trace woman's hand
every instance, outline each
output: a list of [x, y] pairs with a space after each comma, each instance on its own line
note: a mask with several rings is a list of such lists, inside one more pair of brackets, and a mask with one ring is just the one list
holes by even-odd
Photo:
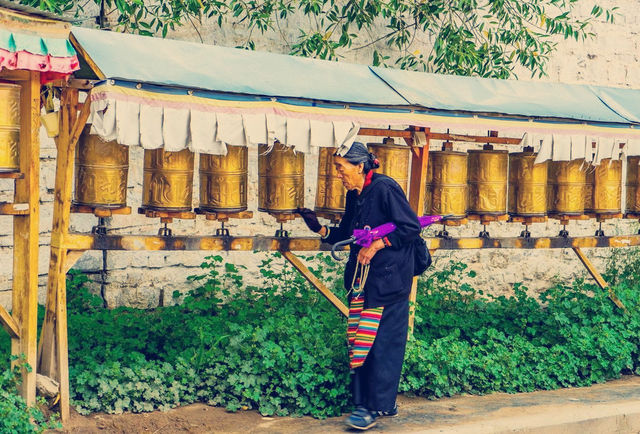
[[323, 227], [319, 222], [316, 214], [313, 210], [306, 208], [299, 208], [294, 211], [302, 217], [305, 223], [310, 230], [316, 233], [320, 232]]
[[364, 247], [360, 249], [357, 260], [360, 264], [364, 265], [368, 265], [377, 252], [378, 251], [385, 247], [384, 243], [381, 239], [377, 239], [368, 247]]

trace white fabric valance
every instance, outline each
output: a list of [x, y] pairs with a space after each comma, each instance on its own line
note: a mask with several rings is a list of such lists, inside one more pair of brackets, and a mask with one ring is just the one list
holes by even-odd
[[272, 144], [276, 141], [289, 146], [293, 146], [296, 151], [307, 153], [317, 153], [318, 147], [349, 147], [355, 138], [359, 129], [359, 124], [351, 121], [321, 120], [290, 117], [273, 113], [255, 113], [241, 114], [210, 110], [201, 110], [191, 107], [174, 107], [157, 104], [149, 104], [113, 98], [107, 98], [92, 101], [91, 112], [88, 122], [92, 124], [91, 133], [96, 134], [106, 141], [114, 140], [121, 144], [131, 146], [139, 145], [146, 149], [155, 149], [163, 147], [169, 151], [179, 151], [187, 148], [194, 152], [221, 155], [226, 154], [226, 144], [242, 146], [262, 144]]

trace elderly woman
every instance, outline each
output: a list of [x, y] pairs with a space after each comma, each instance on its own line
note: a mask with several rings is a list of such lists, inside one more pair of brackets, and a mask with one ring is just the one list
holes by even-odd
[[373, 228], [387, 222], [393, 222], [397, 228], [385, 238], [375, 240], [368, 248], [352, 245], [344, 276], [345, 288], [350, 291], [349, 301], [350, 307], [349, 334], [352, 375], [352, 391], [355, 410], [346, 420], [348, 427], [365, 430], [375, 426], [377, 417], [397, 415], [396, 397], [404, 356], [408, 327], [409, 304], [408, 299], [414, 273], [414, 243], [420, 233], [420, 225], [416, 215], [410, 206], [401, 187], [390, 177], [372, 172], [380, 164], [362, 143], [355, 142], [343, 156], [334, 155], [334, 163], [339, 177], [347, 189], [345, 213], [338, 227], [321, 226], [314, 212], [308, 209], [298, 210], [309, 228], [320, 235], [325, 242], [332, 244], [346, 239], [352, 235], [354, 229]]

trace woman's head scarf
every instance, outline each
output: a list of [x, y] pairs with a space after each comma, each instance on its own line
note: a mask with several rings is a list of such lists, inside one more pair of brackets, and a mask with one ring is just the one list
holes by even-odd
[[365, 145], [359, 142], [353, 142], [350, 148], [343, 156], [349, 163], [356, 165], [361, 163], [365, 164], [363, 168], [365, 174], [372, 170], [380, 167], [380, 164], [375, 155], [369, 152]]

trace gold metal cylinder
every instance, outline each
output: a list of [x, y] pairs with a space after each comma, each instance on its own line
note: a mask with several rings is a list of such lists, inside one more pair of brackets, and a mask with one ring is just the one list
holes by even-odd
[[468, 204], [467, 167], [467, 153], [451, 151], [431, 151], [429, 155], [427, 170], [426, 193], [424, 214], [445, 215], [450, 214], [452, 218], [465, 218]]
[[344, 213], [345, 207], [346, 190], [342, 182], [338, 177], [338, 174], [333, 163], [333, 158], [334, 148], [321, 147], [319, 151], [315, 211], [319, 212], [340, 214]]
[[187, 149], [177, 152], [167, 152], [163, 149], [144, 150], [143, 196], [142, 208], [159, 211], [190, 211], [192, 206], [193, 177], [194, 165], [194, 153]]
[[593, 209], [596, 214], [619, 214], [621, 211], [621, 193], [622, 171], [622, 160], [603, 159], [598, 166], [595, 166], [594, 174]]
[[567, 161], [551, 161], [549, 165], [548, 180], [548, 187], [550, 191], [549, 200], [549, 213], [564, 215], [579, 215], [583, 214], [585, 207], [585, 200], [586, 170], [583, 159]]
[[227, 145], [227, 155], [217, 155], [201, 154], [199, 171], [200, 179], [200, 208], [206, 211], [217, 212], [239, 212], [247, 209], [248, 160], [248, 148], [244, 146], [235, 146]]
[[75, 189], [74, 204], [93, 207], [118, 208], [126, 206], [128, 167], [129, 161], [129, 148], [114, 141], [105, 142], [98, 135], [89, 135], [90, 125], [86, 125], [77, 144], [75, 158]]
[[584, 204], [584, 213], [595, 213], [594, 205], [595, 207], [594, 200], [595, 172], [595, 166], [585, 164], [585, 175]]
[[631, 156], [627, 158], [626, 192], [626, 213], [640, 214], [640, 156]]
[[7, 83], [0, 83], [0, 172], [4, 173], [15, 172], [19, 171], [20, 116], [20, 94], [21, 86]]
[[291, 213], [296, 209], [304, 206], [304, 153], [294, 152], [293, 148], [276, 143], [270, 151], [268, 146], [263, 144], [259, 145], [258, 150], [259, 154], [258, 159], [259, 182], [258, 189], [258, 211], [274, 213]]
[[506, 214], [507, 209], [507, 196], [508, 152], [505, 150], [470, 150], [468, 158], [469, 213], [483, 215], [499, 215]]
[[513, 153], [509, 155], [509, 196], [508, 207], [509, 213], [513, 215], [526, 217], [545, 216], [547, 211], [547, 161], [539, 164], [534, 164], [537, 154], [533, 152], [525, 151], [526, 152]]
[[408, 190], [409, 178], [409, 165], [411, 153], [409, 146], [395, 145], [393, 139], [385, 139], [384, 143], [371, 143], [367, 144], [369, 151], [374, 154], [380, 163], [380, 168], [375, 171], [381, 173], [394, 179], [401, 187], [406, 195]]

